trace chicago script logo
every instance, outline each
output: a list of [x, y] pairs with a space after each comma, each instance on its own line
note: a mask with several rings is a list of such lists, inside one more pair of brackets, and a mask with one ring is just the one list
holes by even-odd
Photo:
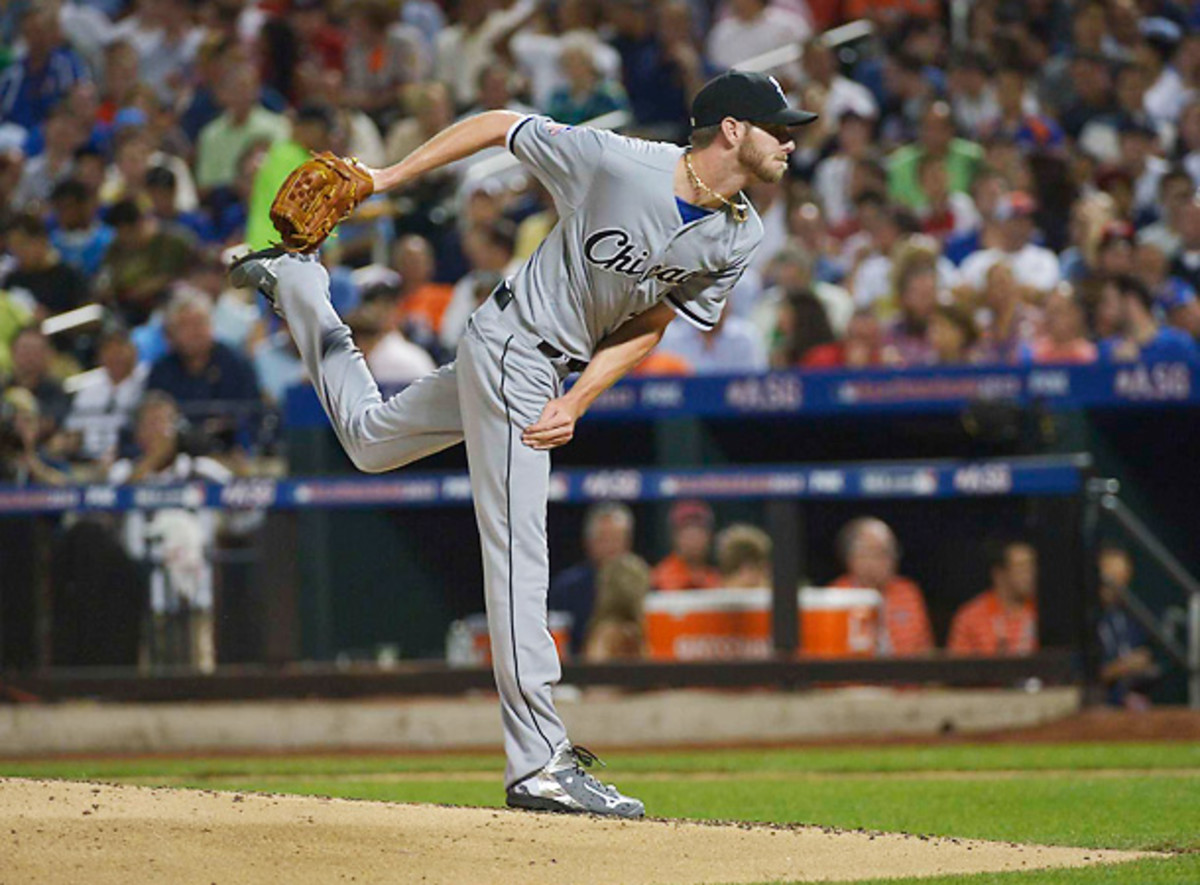
[[587, 236], [584, 245], [584, 255], [589, 262], [598, 267], [628, 276], [655, 279], [667, 284], [678, 285], [696, 276], [699, 272], [676, 266], [653, 265], [647, 270], [643, 270], [650, 256], [650, 250], [634, 242], [627, 232], [619, 228], [606, 228]]

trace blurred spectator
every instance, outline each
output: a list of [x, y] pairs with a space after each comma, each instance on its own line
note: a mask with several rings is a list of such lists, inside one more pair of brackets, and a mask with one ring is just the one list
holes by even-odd
[[468, 116], [491, 110], [509, 110], [523, 114], [537, 113], [537, 109], [526, 104], [515, 97], [513, 90], [516, 83], [514, 70], [505, 62], [498, 59], [491, 62], [480, 71], [478, 89], [478, 103], [466, 111], [462, 116]]
[[922, 591], [912, 579], [896, 574], [901, 552], [898, 541], [889, 526], [880, 519], [863, 517], [851, 521], [842, 528], [837, 537], [837, 550], [846, 572], [831, 583], [831, 587], [875, 589], [883, 596], [882, 636], [879, 646], [883, 654], [906, 656], [925, 654], [933, 650], [933, 637]]
[[[792, 240], [775, 254], [766, 274], [775, 284], [765, 291], [749, 312], [749, 317], [759, 328], [765, 339], [772, 342], [772, 350], [787, 346], [787, 342], [794, 340], [800, 347], [791, 349], [796, 359], [785, 360], [790, 364], [795, 362], [807, 348], [805, 341], [815, 345], [829, 341], [843, 334], [854, 310], [853, 298], [844, 288], [815, 277], [811, 252]], [[818, 303], [824, 316], [813, 314], [811, 326], [796, 326], [792, 333], [780, 327], [780, 311], [790, 299], [807, 296]], [[812, 309], [808, 304], [798, 307], [803, 314]]]
[[11, 346], [22, 329], [28, 327], [32, 320], [32, 307], [28, 298], [0, 288], [0, 379], [7, 379], [12, 367]]
[[672, 552], [654, 567], [651, 578], [654, 589], [661, 590], [707, 589], [720, 586], [721, 574], [709, 565], [710, 550], [713, 537], [714, 516], [710, 507], [700, 500], [683, 500], [674, 504], [670, 510], [669, 521]]
[[693, 5], [685, 0], [667, 0], [656, 5], [625, 0], [611, 5], [610, 14], [615, 33], [610, 42], [620, 55], [619, 66], [637, 130], [646, 137], [657, 138], [683, 143], [687, 136], [691, 100], [702, 85], [715, 71], [703, 56], [694, 23]]
[[[881, 194], [869, 192], [856, 199], [857, 214], [862, 233], [847, 240], [846, 247], [852, 258], [846, 283], [853, 295], [856, 306], [868, 308], [891, 293], [892, 254], [903, 238], [919, 231], [919, 223], [911, 211], [906, 209], [888, 206]], [[951, 268], [947, 273], [955, 275]]]
[[424, 55], [421, 35], [416, 29], [396, 21], [394, 9], [380, 0], [355, 0], [346, 7], [348, 41], [345, 53], [345, 102], [365, 112], [381, 124], [389, 121], [396, 107], [400, 86], [420, 80], [432, 63]]
[[265, 248], [277, 239], [278, 235], [270, 219], [270, 207], [279, 188], [290, 173], [314, 153], [330, 149], [334, 123], [332, 112], [326, 106], [307, 104], [299, 108], [294, 117], [290, 137], [280, 139], [272, 143], [254, 174], [246, 225], [246, 241], [253, 250]]
[[208, 296], [188, 287], [180, 287], [164, 310], [164, 327], [171, 350], [153, 364], [147, 380], [147, 389], [164, 391], [184, 410], [189, 420], [202, 429], [209, 443], [219, 443], [220, 449], [231, 450], [235, 444], [246, 447], [252, 443], [248, 429], [258, 421], [261, 399], [258, 383], [252, 367], [244, 356], [214, 338], [211, 321], [212, 305]]
[[298, 108], [308, 104], [326, 107], [332, 115], [332, 149], [357, 158], [368, 167], [379, 168], [388, 164], [380, 127], [364, 112], [342, 102], [344, 74], [336, 68], [320, 68], [309, 66], [301, 69], [301, 88], [305, 101]]
[[888, 360], [900, 365], [911, 366], [927, 365], [933, 362], [934, 354], [928, 339], [928, 326], [941, 299], [939, 292], [936, 249], [915, 242], [902, 250], [893, 270], [895, 299], [899, 312], [886, 332], [885, 347], [895, 355]]
[[1101, 546], [1098, 559], [1100, 598], [1102, 609], [1097, 629], [1101, 653], [1100, 679], [1107, 688], [1106, 700], [1109, 705], [1137, 710], [1147, 709], [1150, 702], [1144, 691], [1161, 674], [1141, 626], [1130, 615], [1124, 605], [1134, 575], [1132, 559], [1124, 548], [1111, 544]]
[[454, 120], [454, 108], [451, 93], [444, 83], [435, 81], [414, 85], [405, 91], [407, 116], [396, 123], [388, 130], [385, 139], [385, 157], [388, 164], [399, 162], [422, 144], [450, 125]]
[[181, 90], [204, 36], [204, 31], [193, 24], [191, 4], [176, 0], [140, 0], [135, 5], [136, 11], [123, 19], [113, 28], [111, 39], [128, 42], [137, 50], [141, 80], [155, 89], [160, 98], [165, 101], [173, 101]]
[[1032, 361], [1041, 364], [1083, 364], [1095, 362], [1098, 358], [1097, 346], [1086, 338], [1085, 312], [1069, 284], [1061, 284], [1047, 299], [1044, 314], [1043, 333], [1037, 336], [1033, 342], [1031, 350]]
[[307, 382], [308, 375], [288, 328], [280, 328], [253, 343], [251, 352], [254, 371], [267, 402], [278, 408], [284, 405], [287, 390], [292, 386]]
[[596, 600], [598, 573], [606, 564], [629, 554], [633, 545], [634, 518], [631, 510], [622, 503], [605, 502], [591, 506], [584, 517], [583, 534], [585, 560], [560, 572], [551, 579], [548, 595], [547, 610], [567, 612], [572, 616], [571, 650], [576, 656], [584, 651], [588, 626], [592, 619]]
[[25, 214], [17, 217], [8, 232], [9, 247], [15, 260], [15, 267], [0, 281], [8, 289], [26, 291], [34, 302], [34, 312], [38, 319], [72, 309], [89, 300], [87, 279], [77, 269], [62, 261], [59, 252], [53, 247], [46, 225], [38, 215]]
[[1132, 276], [1122, 276], [1115, 280], [1120, 299], [1120, 324], [1118, 334], [1100, 341], [1099, 347], [1101, 358], [1107, 361], [1125, 362], [1139, 360], [1151, 361], [1176, 359], [1183, 360], [1194, 360], [1198, 354], [1196, 341], [1187, 333], [1177, 328], [1163, 327], [1155, 317], [1153, 295], [1142, 282]]
[[450, 86], [454, 104], [461, 108], [468, 108], [476, 102], [479, 73], [487, 64], [496, 58], [497, 45], [505, 41], [530, 19], [537, 10], [537, 4], [531, 0], [520, 0], [506, 8], [494, 5], [486, 0], [461, 0], [453, 20], [437, 34], [435, 44], [436, 57], [433, 79]]
[[860, 308], [853, 313], [843, 339], [814, 347], [807, 352], [800, 363], [805, 369], [856, 369], [882, 366], [884, 358], [883, 351], [883, 328], [877, 316], [868, 308]]
[[644, 560], [634, 554], [624, 553], [609, 560], [599, 567], [596, 579], [596, 604], [587, 626], [583, 658], [594, 663], [642, 657], [644, 642], [643, 617], [645, 597], [650, 588], [650, 570]]
[[90, 375], [87, 383], [75, 392], [65, 424], [67, 429], [80, 435], [79, 456], [87, 460], [115, 459], [121, 438], [141, 400], [149, 372], [149, 365], [138, 362], [137, 351], [126, 330], [116, 327], [101, 335], [98, 346], [99, 372]]
[[719, 69], [733, 69], [741, 62], [789, 44], [803, 42], [812, 35], [812, 26], [804, 16], [766, 0], [730, 0], [728, 7], [729, 14], [713, 26], [708, 35], [705, 54], [710, 62]]
[[1052, 251], [1033, 243], [1035, 202], [1029, 195], [1021, 192], [1007, 194], [996, 211], [997, 226], [995, 245], [972, 254], [963, 261], [961, 269], [963, 283], [979, 292], [984, 289], [988, 272], [992, 266], [1002, 261], [1010, 263], [1015, 278], [1024, 291], [1024, 297], [1031, 301], [1040, 301], [1060, 281], [1060, 270], [1058, 258]]
[[1196, 187], [1187, 172], [1180, 167], [1173, 167], [1160, 178], [1158, 190], [1158, 217], [1154, 222], [1144, 227], [1138, 232], [1137, 239], [1139, 243], [1149, 243], [1158, 247], [1165, 256], [1170, 257], [1180, 248], [1182, 241], [1180, 230], [1181, 217], [1187, 204], [1191, 199]]
[[43, 126], [44, 148], [39, 155], [29, 158], [25, 164], [20, 183], [12, 198], [12, 205], [16, 208], [28, 207], [36, 211], [42, 210], [56, 185], [70, 176], [73, 170], [75, 151], [85, 143], [88, 133], [85, 121], [76, 118], [65, 100], [52, 107]]
[[999, 120], [1001, 113], [1000, 103], [997, 99], [997, 87], [992, 78], [992, 60], [981, 49], [973, 48], [958, 53], [951, 61], [947, 81], [949, 102], [956, 127], [972, 140], [978, 140]]
[[1185, 281], [1194, 289], [1200, 292], [1200, 199], [1193, 198], [1181, 209], [1179, 230], [1181, 241], [1172, 261], [1171, 272]]
[[771, 297], [775, 323], [771, 331], [770, 367], [776, 369], [788, 369], [799, 365], [815, 350], [836, 341], [825, 307], [812, 290], [805, 288], [787, 288], [780, 291], [777, 297]]
[[[542, 5], [531, 21], [512, 35], [507, 44], [507, 51], [516, 63], [527, 81], [530, 100], [536, 108], [545, 110], [553, 93], [565, 85], [560, 60], [564, 40], [574, 35], [596, 36], [597, 5], [587, 0], [563, 0], [559, 3]], [[633, 3], [616, 3], [607, 10], [614, 32], [610, 41], [592, 40], [595, 65], [605, 78], [613, 79], [621, 77], [623, 67], [631, 96], [633, 91], [630, 79], [638, 68], [626, 55], [626, 41], [631, 41], [639, 47], [652, 39], [648, 7]]]
[[[167, 508], [148, 511], [132, 510], [126, 515], [122, 532], [128, 553], [150, 568], [150, 602], [152, 622], [145, 660], [150, 665], [185, 665], [210, 673], [216, 662], [213, 626], [213, 574], [208, 552], [215, 544], [218, 515], [214, 511]], [[161, 391], [147, 392], [134, 420], [134, 456], [114, 463], [107, 479], [114, 484], [179, 482], [188, 480], [229, 481], [230, 471], [212, 458], [191, 455], [184, 450], [181, 417], [174, 399]]]
[[1043, 319], [1042, 311], [1022, 300], [1022, 289], [1018, 284], [1011, 262], [1001, 261], [991, 266], [986, 273], [981, 309], [977, 316], [981, 329], [981, 337], [974, 353], [980, 363], [1014, 364], [1029, 360], [1031, 344], [1041, 331]]
[[347, 316], [346, 322], [353, 334], [356, 346], [361, 350], [372, 374], [380, 385], [400, 386], [410, 384], [436, 369], [436, 364], [427, 351], [406, 339], [399, 329], [389, 327], [388, 320], [391, 312], [386, 305], [374, 303], [363, 305]]
[[21, 24], [21, 35], [24, 41], [24, 53], [0, 72], [0, 121], [12, 122], [30, 131], [40, 126], [54, 107], [70, 90], [76, 82], [89, 78], [84, 60], [64, 41], [58, 22], [58, 8], [56, 4], [30, 7], [24, 14]]
[[857, 163], [868, 156], [872, 149], [872, 133], [874, 118], [863, 115], [852, 107], [846, 107], [839, 118], [836, 149], [817, 164], [814, 175], [813, 187], [823, 207], [829, 224], [835, 227], [846, 223], [854, 214], [852, 183], [853, 171]]
[[1123, 120], [1119, 129], [1119, 161], [1121, 170], [1127, 175], [1132, 183], [1133, 212], [1130, 218], [1140, 224], [1157, 217], [1160, 185], [1162, 179], [1170, 169], [1168, 162], [1156, 152], [1160, 150], [1157, 131], [1143, 116]]
[[716, 560], [722, 587], [751, 589], [770, 588], [773, 584], [772, 557], [772, 541], [766, 532], [755, 526], [747, 524], [733, 524], [720, 531], [715, 538]]
[[888, 157], [888, 173], [889, 191], [892, 197], [911, 209], [919, 210], [924, 207], [925, 201], [921, 192], [918, 172], [922, 157], [931, 156], [942, 160], [947, 170], [950, 191], [968, 193], [983, 156], [982, 150], [978, 144], [956, 137], [950, 107], [942, 101], [932, 103], [922, 116], [917, 143], [899, 148]]
[[205, 194], [217, 188], [231, 188], [236, 177], [238, 161], [247, 147], [260, 139], [272, 142], [289, 137], [290, 125], [285, 117], [266, 109], [259, 102], [259, 78], [249, 64], [240, 64], [224, 72], [216, 86], [216, 94], [222, 113], [200, 131], [196, 147], [196, 183]]
[[559, 59], [566, 84], [552, 93], [546, 114], [563, 124], [577, 125], [607, 113], [628, 109], [628, 100], [622, 86], [615, 81], [604, 79], [596, 64], [590, 37], [573, 36], [564, 39]]
[[132, 43], [120, 38], [116, 38], [105, 47], [104, 54], [103, 76], [99, 83], [99, 122], [110, 126], [114, 124], [117, 113], [130, 105], [134, 93], [140, 82], [139, 58], [138, 51]]
[[878, 116], [879, 110], [875, 98], [866, 87], [842, 75], [834, 49], [823, 36], [816, 36], [805, 43], [802, 64], [809, 85], [818, 86], [825, 92], [822, 113], [831, 121], [836, 121], [843, 124], [849, 117], [873, 122]]
[[57, 183], [51, 195], [51, 204], [54, 210], [54, 226], [50, 233], [50, 241], [67, 265], [73, 267], [88, 279], [93, 278], [100, 270], [104, 256], [115, 237], [113, 229], [100, 221], [96, 209], [95, 195], [82, 181], [73, 178]]
[[179, 211], [176, 197], [177, 185], [175, 174], [164, 165], [148, 169], [145, 178], [145, 192], [149, 201], [149, 213], [162, 230], [168, 230], [182, 238], [208, 242], [216, 241], [214, 228], [209, 218], [199, 211]]
[[452, 297], [442, 317], [439, 339], [442, 349], [447, 353], [453, 353], [471, 314], [491, 293], [512, 263], [515, 244], [515, 229], [510, 222], [504, 220], [485, 225], [478, 225], [466, 230], [463, 243], [472, 270], [455, 284]]
[[393, 266], [401, 275], [401, 288], [395, 303], [394, 320], [408, 336], [419, 344], [429, 343], [436, 344], [443, 317], [453, 295], [453, 287], [434, 281], [435, 264], [432, 248], [428, 240], [418, 235], [408, 235], [397, 241], [393, 249]]
[[939, 305], [932, 312], [927, 328], [927, 341], [932, 352], [933, 362], [938, 365], [951, 366], [968, 364], [973, 361], [974, 348], [979, 336], [978, 329], [969, 311], [957, 305]]
[[[302, 63], [311, 63], [323, 69], [344, 70], [347, 37], [345, 33], [331, 21], [323, 0], [291, 0], [291, 14], [286, 18], [293, 31], [298, 59]], [[298, 96], [290, 96], [294, 101]]]
[[918, 162], [918, 181], [923, 200], [923, 208], [918, 211], [922, 232], [943, 240], [955, 235], [960, 236], [978, 228], [981, 220], [970, 194], [950, 191], [948, 173], [945, 163], [931, 155], [926, 155]]
[[[1059, 120], [1067, 135], [1074, 139], [1079, 139], [1088, 123], [1111, 114], [1113, 110], [1111, 74], [1108, 60], [1101, 53], [1077, 50], [1070, 65], [1070, 80], [1073, 99], [1061, 107]], [[1086, 141], [1082, 146], [1087, 149]]]
[[48, 339], [37, 326], [28, 326], [18, 331], [11, 344], [12, 369], [7, 381], [7, 389], [20, 388], [28, 391], [36, 398], [41, 425], [39, 443], [46, 441], [61, 428], [69, 408], [69, 400], [60, 382], [52, 372], [53, 349]]
[[661, 343], [662, 348], [686, 360], [698, 374], [739, 374], [763, 372], [768, 368], [767, 352], [757, 328], [750, 320], [732, 316], [730, 310], [724, 310], [713, 329], [701, 329], [683, 320], [668, 326]]
[[26, 388], [10, 387], [0, 397], [0, 482], [22, 485], [30, 484], [61, 485], [71, 481], [66, 465], [49, 454], [42, 443], [40, 407], [36, 398]]
[[1064, 145], [1064, 133], [1054, 120], [1036, 111], [1037, 102], [1026, 88], [1026, 70], [1014, 64], [1003, 67], [995, 74], [994, 81], [999, 113], [993, 123], [985, 128], [985, 135], [990, 138], [1000, 138], [1010, 141], [1027, 154], [1061, 149]]
[[955, 655], [1027, 655], [1038, 651], [1037, 578], [1037, 551], [1025, 541], [990, 542], [986, 551], [991, 588], [963, 604], [953, 617], [947, 647], [948, 652]]
[[191, 240], [169, 230], [161, 229], [153, 219], [143, 214], [135, 202], [127, 199], [113, 206], [108, 217], [116, 235], [105, 257], [100, 275], [97, 279], [97, 295], [110, 306], [130, 329], [143, 324], [164, 301], [169, 287], [190, 265], [193, 259]]

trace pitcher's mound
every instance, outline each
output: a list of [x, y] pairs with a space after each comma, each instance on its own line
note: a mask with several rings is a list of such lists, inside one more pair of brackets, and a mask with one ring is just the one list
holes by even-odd
[[335, 882], [528, 885], [629, 885], [795, 881], [833, 881], [1074, 866], [1136, 859], [1136, 853], [836, 831], [821, 828], [669, 821], [609, 821], [595, 818], [289, 796], [148, 788], [74, 782], [0, 779], [0, 883], [127, 885], [131, 882], [218, 885], [328, 885]]

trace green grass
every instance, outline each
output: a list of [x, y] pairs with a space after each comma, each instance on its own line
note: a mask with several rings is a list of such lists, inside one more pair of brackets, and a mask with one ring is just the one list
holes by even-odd
[[[902, 746], [898, 747], [606, 754], [610, 766], [599, 775], [644, 799], [654, 816], [754, 820], [1086, 847], [1191, 852], [1182, 856], [1110, 867], [902, 881], [931, 885], [996, 883], [1070, 885], [1200, 883], [1200, 745], [1148, 744]], [[50, 762], [0, 762], [0, 775], [73, 778], [233, 790], [299, 793], [379, 800], [490, 806], [502, 803], [499, 776], [503, 760], [495, 755], [358, 756], [104, 760], [66, 760]], [[408, 773], [425, 775], [419, 779], [394, 779]]]

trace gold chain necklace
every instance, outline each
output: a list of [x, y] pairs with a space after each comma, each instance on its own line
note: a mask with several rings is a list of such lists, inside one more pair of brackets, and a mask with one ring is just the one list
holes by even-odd
[[685, 152], [684, 157], [685, 166], [689, 180], [694, 187], [711, 197], [717, 199], [729, 212], [735, 221], [739, 223], [745, 222], [748, 217], [748, 206], [743, 203], [736, 203], [732, 202], [706, 185], [699, 177], [692, 165], [689, 152]]

